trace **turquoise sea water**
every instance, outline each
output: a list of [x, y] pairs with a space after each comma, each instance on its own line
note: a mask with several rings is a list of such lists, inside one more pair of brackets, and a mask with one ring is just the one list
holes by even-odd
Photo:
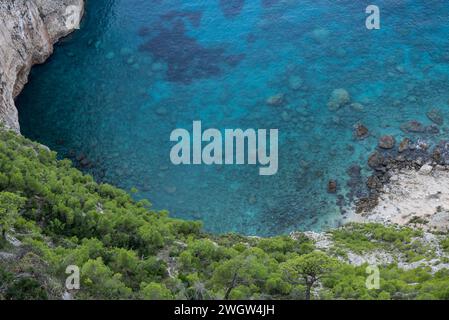
[[[204, 220], [206, 230], [217, 232], [235, 231], [247, 234], [266, 235], [284, 233], [293, 230], [317, 230], [338, 225], [347, 214], [345, 209], [355, 197], [365, 194], [364, 183], [367, 155], [375, 148], [379, 135], [392, 134], [398, 140], [405, 136], [399, 126], [406, 121], [416, 120], [430, 126], [426, 113], [430, 108], [439, 108], [444, 116], [449, 115], [449, 4], [445, 1], [420, 0], [410, 1], [241, 0], [182, 1], [178, 0], [89, 0], [81, 29], [58, 44], [54, 54], [45, 65], [33, 69], [30, 82], [18, 100], [22, 133], [49, 146], [63, 157], [68, 157], [99, 180], [115, 184], [126, 189], [137, 188], [136, 198], [148, 198], [157, 209], [167, 208], [175, 217]], [[273, 176], [259, 176], [257, 166], [173, 166], [170, 161], [170, 132], [177, 127], [191, 129], [193, 120], [201, 120], [205, 128], [278, 128], [280, 136], [279, 151], [279, 172]], [[346, 106], [331, 112], [326, 105], [332, 90], [344, 87], [363, 108]], [[381, 8], [381, 30], [367, 30], [365, 26], [365, 7], [374, 3]], [[354, 139], [353, 126], [359, 121], [368, 127], [372, 135], [363, 140]], [[284, 103], [279, 106], [269, 106], [266, 99], [277, 94], [284, 94]], [[439, 134], [425, 134], [421, 139], [438, 139], [446, 136], [446, 126], [441, 125]], [[327, 185], [330, 178], [338, 181], [338, 194], [327, 194]]]

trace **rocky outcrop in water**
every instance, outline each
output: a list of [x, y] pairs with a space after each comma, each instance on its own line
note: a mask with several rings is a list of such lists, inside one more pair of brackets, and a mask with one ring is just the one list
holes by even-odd
[[72, 32], [78, 25], [84, 9], [84, 0], [1, 0], [0, 5], [0, 122], [8, 128], [20, 132], [18, 118], [14, 100], [21, 91], [28, 80], [28, 75], [33, 65], [42, 63], [53, 53], [53, 45], [61, 38]]

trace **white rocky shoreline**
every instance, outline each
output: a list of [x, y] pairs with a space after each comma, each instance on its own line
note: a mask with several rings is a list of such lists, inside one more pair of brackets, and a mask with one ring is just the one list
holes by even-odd
[[399, 170], [394, 172], [390, 179], [390, 183], [384, 186], [382, 192], [379, 196], [378, 205], [366, 216], [366, 220], [372, 222], [390, 223], [408, 226], [419, 226], [425, 230], [447, 232], [449, 227], [449, 168], [444, 166], [432, 166], [426, 163], [418, 170]]
[[373, 222], [418, 228], [426, 231], [439, 232], [449, 232], [449, 144], [444, 140], [432, 146], [428, 143], [418, 139], [416, 143], [407, 138], [407, 148], [401, 145], [396, 149], [383, 150], [379, 149], [372, 153], [367, 162], [374, 173], [366, 180], [370, 195], [359, 200], [356, 205], [356, 211], [359, 215], [355, 220], [361, 222]]

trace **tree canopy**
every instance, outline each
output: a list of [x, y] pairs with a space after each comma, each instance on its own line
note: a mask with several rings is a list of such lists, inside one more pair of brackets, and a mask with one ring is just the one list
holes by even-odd
[[[129, 193], [107, 184], [98, 183], [90, 176], [80, 172], [67, 160], [57, 160], [56, 154], [41, 146], [13, 133], [0, 129], [0, 299], [59, 299], [68, 294], [76, 299], [349, 299], [449, 299], [449, 272], [446, 268], [434, 273], [429, 267], [417, 267], [407, 270], [399, 268], [396, 262], [380, 265], [380, 289], [368, 290], [365, 285], [367, 264], [355, 266], [347, 263], [347, 253], [360, 254], [372, 250], [401, 251], [397, 254], [408, 261], [433, 261], [437, 254], [424, 243], [415, 240], [423, 235], [418, 231], [374, 224], [351, 224], [331, 232], [332, 245], [319, 249], [311, 238], [303, 234], [267, 238], [247, 237], [235, 234], [215, 235], [203, 233], [201, 222], [172, 219], [166, 211], [154, 211], [148, 201], [134, 201]], [[80, 268], [80, 290], [65, 289], [66, 269], [71, 264]], [[439, 235], [443, 251], [449, 248], [447, 235]]]

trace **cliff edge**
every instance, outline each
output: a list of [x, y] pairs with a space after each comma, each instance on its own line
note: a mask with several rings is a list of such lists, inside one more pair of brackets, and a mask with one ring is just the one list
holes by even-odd
[[0, 122], [7, 128], [19, 132], [20, 130], [17, 111], [14, 100], [27, 82], [30, 70], [33, 65], [42, 63], [53, 53], [53, 45], [62, 37], [67, 35], [77, 28], [84, 10], [84, 0], [6, 0], [0, 2]]

